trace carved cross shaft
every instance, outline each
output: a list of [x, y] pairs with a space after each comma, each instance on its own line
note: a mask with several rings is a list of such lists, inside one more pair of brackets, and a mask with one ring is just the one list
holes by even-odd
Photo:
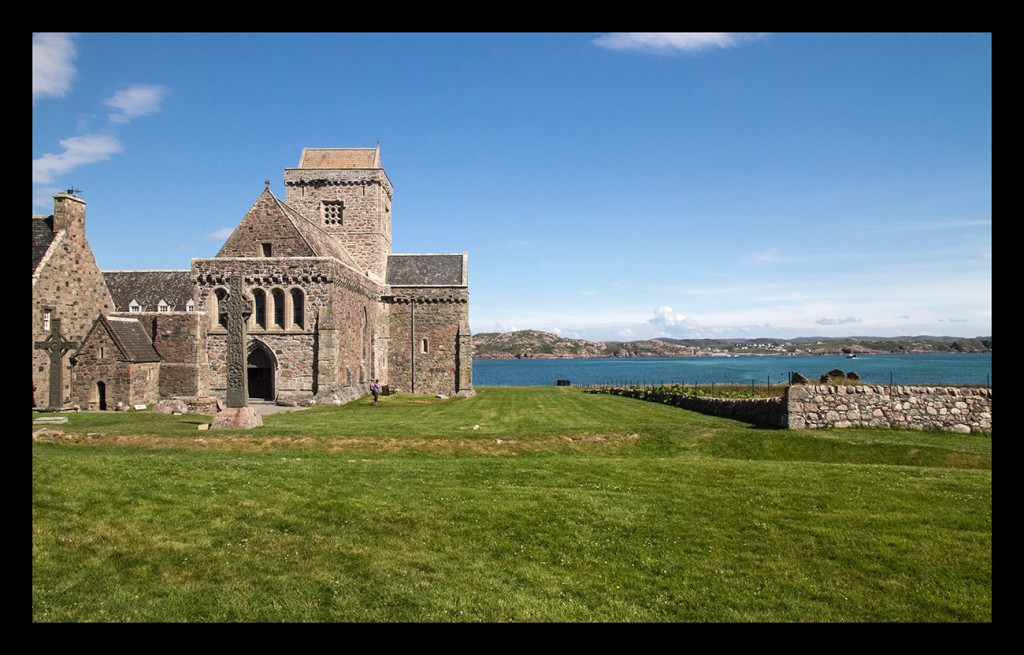
[[48, 402], [48, 409], [58, 410], [62, 407], [63, 383], [63, 360], [66, 353], [71, 350], [79, 347], [79, 343], [65, 339], [60, 333], [60, 319], [51, 319], [51, 333], [45, 340], [35, 342], [35, 348], [48, 351], [50, 360], [50, 372]]
[[234, 408], [247, 407], [248, 389], [246, 351], [246, 321], [252, 313], [252, 301], [243, 293], [241, 275], [230, 276], [229, 295], [220, 303], [219, 313], [227, 318], [227, 381], [226, 406]]

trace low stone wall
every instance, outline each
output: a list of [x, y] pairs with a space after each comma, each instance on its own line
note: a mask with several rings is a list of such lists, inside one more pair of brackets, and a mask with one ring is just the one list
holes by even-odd
[[155, 413], [170, 413], [191, 414], [214, 415], [223, 409], [223, 405], [215, 396], [180, 396], [169, 399], [158, 401], [151, 411]]
[[992, 434], [992, 388], [967, 388], [867, 385], [792, 385], [787, 388], [785, 397], [789, 428], [798, 429], [864, 427], [883, 427], [922, 430], [941, 430], [965, 434], [976, 433]]
[[746, 399], [730, 399], [697, 397], [680, 394], [661, 392], [640, 388], [623, 388], [613, 387], [600, 390], [607, 393], [665, 404], [709, 415], [734, 419], [768, 427], [787, 428], [785, 414], [786, 406], [782, 398]]
[[695, 397], [640, 388], [603, 388], [595, 391], [666, 404], [706, 414], [749, 422], [759, 426], [794, 429], [867, 427], [921, 430], [939, 430], [965, 434], [992, 434], [992, 388], [973, 388], [861, 385], [789, 385], [781, 398], [751, 399], [728, 399]]

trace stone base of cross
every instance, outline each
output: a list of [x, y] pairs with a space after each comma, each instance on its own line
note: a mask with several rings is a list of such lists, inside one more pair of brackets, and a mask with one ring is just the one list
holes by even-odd
[[250, 406], [244, 407], [226, 407], [216, 414], [211, 425], [211, 429], [249, 429], [262, 426], [263, 424], [262, 417]]

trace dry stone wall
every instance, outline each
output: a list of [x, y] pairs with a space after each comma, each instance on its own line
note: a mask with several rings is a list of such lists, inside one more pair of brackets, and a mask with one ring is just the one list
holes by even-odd
[[791, 385], [785, 389], [783, 398], [741, 399], [703, 398], [639, 388], [610, 388], [597, 391], [671, 405], [710, 415], [736, 419], [768, 427], [795, 429], [844, 428], [858, 427], [936, 430], [965, 434], [992, 434], [992, 388], [966, 388], [868, 385]]
[[733, 399], [698, 397], [681, 394], [641, 388], [609, 388], [607, 393], [665, 404], [709, 415], [738, 420], [768, 427], [786, 428], [785, 403], [780, 398], [747, 399]]
[[787, 388], [786, 398], [789, 428], [809, 428], [883, 427], [922, 430], [941, 430], [965, 434], [978, 433], [992, 434], [992, 393], [990, 388], [966, 388], [866, 385], [793, 385]]

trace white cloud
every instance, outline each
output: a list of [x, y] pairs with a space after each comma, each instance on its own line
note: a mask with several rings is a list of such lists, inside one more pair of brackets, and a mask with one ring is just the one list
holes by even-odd
[[76, 71], [73, 62], [77, 55], [76, 47], [73, 40], [73, 35], [62, 33], [33, 34], [32, 49], [32, 84], [33, 104], [41, 97], [65, 97], [70, 90]]
[[39, 208], [48, 212], [52, 210], [53, 204], [53, 196], [66, 190], [55, 187], [40, 187], [33, 190], [33, 201], [32, 199], [33, 208]]
[[155, 113], [159, 111], [162, 102], [168, 93], [168, 88], [158, 85], [138, 85], [117, 91], [114, 96], [105, 100], [104, 104], [116, 110], [108, 116], [111, 123], [126, 123], [135, 118]]
[[862, 319], [853, 317], [833, 317], [829, 318], [822, 318], [817, 320], [816, 323], [820, 325], [840, 325], [852, 323], [860, 323]]
[[213, 240], [223, 240], [227, 238], [231, 235], [235, 228], [226, 227], [206, 235], [207, 238]]
[[64, 148], [64, 152], [57, 154], [48, 153], [33, 161], [33, 183], [52, 183], [55, 176], [69, 172], [82, 165], [107, 160], [114, 154], [122, 152], [123, 148], [116, 138], [104, 135], [87, 135], [68, 138], [60, 141], [60, 145]]
[[682, 314], [676, 313], [668, 306], [660, 306], [654, 310], [654, 317], [647, 322], [659, 330], [655, 336], [682, 338], [692, 337], [705, 331], [705, 327], [697, 321]]
[[671, 327], [683, 324], [688, 321], [686, 315], [674, 313], [671, 307], [667, 306], [661, 306], [654, 310], [655, 317], [650, 319], [649, 323], [662, 326]]
[[628, 33], [610, 33], [597, 38], [592, 43], [601, 47], [618, 50], [635, 50], [664, 52], [675, 51], [695, 51], [713, 48], [734, 47], [762, 36], [758, 33], [717, 33], [713, 32], [703, 33], [643, 33], [632, 32]]

